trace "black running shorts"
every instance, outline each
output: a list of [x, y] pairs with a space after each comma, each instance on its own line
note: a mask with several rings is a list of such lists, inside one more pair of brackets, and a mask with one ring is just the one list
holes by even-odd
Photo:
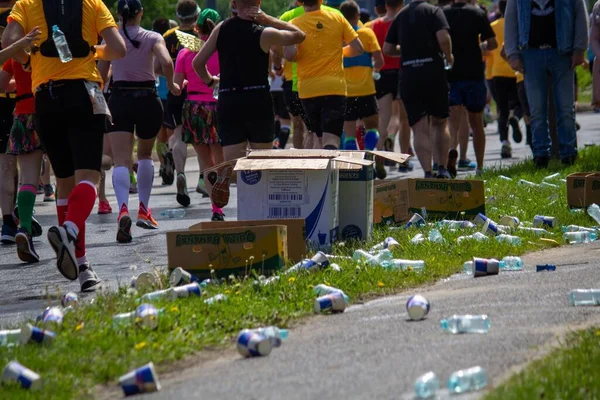
[[392, 99], [398, 99], [399, 70], [395, 69], [390, 70], [384, 70], [379, 72], [381, 76], [379, 80], [375, 81], [376, 93], [377, 99], [381, 99], [388, 94], [392, 94]]
[[346, 97], [346, 106], [345, 121], [355, 121], [376, 115], [379, 113], [378, 106], [375, 95], [367, 95], [369, 96], [353, 97]]
[[281, 119], [285, 120], [290, 119], [290, 115], [285, 104], [283, 91], [272, 91], [271, 93], [273, 101], [274, 109], [274, 114]]
[[272, 143], [275, 136], [274, 117], [271, 93], [267, 90], [227, 93], [220, 93], [217, 108], [217, 124], [222, 146], [234, 145], [247, 142], [256, 143]]
[[323, 96], [305, 99], [300, 100], [308, 119], [311, 131], [315, 133], [318, 137], [322, 137], [324, 132], [332, 134], [341, 137], [343, 130], [343, 126], [345, 118], [346, 96], [333, 95], [329, 96]]
[[421, 118], [428, 116], [439, 118], [447, 118], [449, 115], [449, 87], [446, 78], [445, 70], [436, 65], [431, 66], [411, 67], [403, 68], [402, 77], [400, 84], [400, 96], [404, 103], [408, 118], [409, 124], [412, 128]]
[[161, 101], [154, 90], [132, 90], [130, 89], [122, 90], [115, 86], [109, 101], [109, 106], [112, 116], [113, 121], [108, 130], [110, 132], [124, 132], [135, 133], [138, 138], [143, 139], [154, 139], [158, 134], [163, 122], [163, 110]]
[[187, 97], [187, 90], [182, 90], [181, 96], [175, 96], [169, 92], [167, 96], [168, 113], [173, 121], [175, 122], [175, 126], [181, 125], [182, 121], [182, 115], [183, 105]]
[[100, 171], [102, 158], [106, 116], [102, 114], [94, 114], [91, 101], [83, 80], [62, 80], [53, 82], [51, 90], [47, 84], [40, 86], [36, 93], [35, 100], [37, 132], [45, 148], [56, 177], [62, 179], [72, 177], [75, 171], [84, 169]]

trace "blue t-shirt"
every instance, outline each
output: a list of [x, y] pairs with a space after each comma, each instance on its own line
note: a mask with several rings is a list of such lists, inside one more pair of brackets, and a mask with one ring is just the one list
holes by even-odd
[[167, 95], [169, 91], [168, 89], [167, 82], [166, 78], [162, 76], [158, 76], [156, 84], [157, 90], [159, 97], [163, 100], [167, 100]]

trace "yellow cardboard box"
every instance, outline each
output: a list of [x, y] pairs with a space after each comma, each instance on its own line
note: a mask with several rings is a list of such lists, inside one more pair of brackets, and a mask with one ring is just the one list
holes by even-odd
[[389, 180], [377, 183], [374, 188], [373, 213], [373, 219], [375, 224], [391, 225], [404, 222], [410, 218], [409, 213], [408, 184], [408, 180], [404, 179], [402, 180]]
[[167, 244], [168, 266], [170, 270], [180, 267], [192, 273], [201, 279], [211, 277], [210, 270], [214, 270], [217, 277], [225, 277], [231, 274], [242, 274], [251, 268], [263, 272], [270, 272], [279, 270], [286, 264], [288, 255], [287, 244], [287, 227], [282, 225], [251, 226], [243, 225], [232, 228], [220, 228], [193, 230], [181, 230], [167, 232]]
[[409, 191], [408, 195], [409, 201], [409, 209], [410, 213], [422, 213], [422, 209], [425, 208], [428, 219], [472, 219], [479, 213], [485, 214], [485, 204], [484, 183], [480, 180], [462, 180], [430, 179], [408, 179]]

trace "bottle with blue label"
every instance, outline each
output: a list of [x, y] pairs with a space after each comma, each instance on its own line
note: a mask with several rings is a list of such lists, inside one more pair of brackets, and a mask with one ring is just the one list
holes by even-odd
[[60, 59], [62, 63], [66, 63], [71, 62], [73, 58], [66, 37], [62, 31], [61, 31], [57, 25], [52, 25], [52, 38], [58, 53]]

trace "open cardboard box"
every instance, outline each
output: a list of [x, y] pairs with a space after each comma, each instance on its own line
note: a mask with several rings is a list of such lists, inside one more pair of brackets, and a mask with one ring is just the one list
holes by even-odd
[[580, 172], [578, 173], [574, 173], [567, 176], [567, 203], [570, 208], [586, 208], [595, 203], [600, 205], [600, 172]]

